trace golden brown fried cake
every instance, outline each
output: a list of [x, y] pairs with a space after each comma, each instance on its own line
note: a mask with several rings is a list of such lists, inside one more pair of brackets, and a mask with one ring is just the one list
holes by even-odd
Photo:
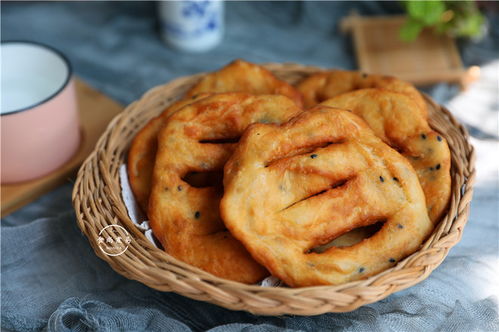
[[[226, 229], [219, 215], [219, 202], [223, 193], [221, 176], [216, 175], [221, 172], [226, 161], [230, 156], [239, 137], [249, 124], [258, 122], [271, 123], [282, 123], [299, 113], [301, 109], [287, 97], [275, 95], [253, 95], [241, 93], [213, 95], [183, 108], [169, 118], [158, 136], [158, 150], [153, 175], [153, 184], [149, 202], [148, 216], [154, 233], [169, 254], [183, 261], [220, 277], [246, 283], [256, 283], [269, 273], [252, 258], [242, 245]], [[200, 172], [205, 175], [203, 183], [196, 180]]]
[[137, 200], [143, 211], [147, 211], [148, 201], [151, 188], [152, 172], [155, 160], [157, 143], [156, 142], [157, 135], [165, 120], [173, 113], [191, 102], [205, 97], [211, 93], [242, 92], [257, 94], [281, 94], [289, 97], [294, 100], [297, 105], [302, 106], [301, 94], [289, 84], [276, 78], [271, 72], [260, 66], [240, 60], [236, 60], [220, 70], [204, 76], [197, 84], [188, 91], [185, 99], [178, 102], [167, 108], [160, 116], [153, 119], [137, 134], [132, 143], [128, 159], [128, 171], [131, 187]]
[[298, 106], [302, 107], [302, 96], [293, 86], [283, 81], [278, 79], [269, 71], [263, 67], [258, 65], [241, 60], [236, 60], [218, 71], [206, 75], [192, 88], [187, 92], [187, 96], [194, 96], [200, 93], [215, 92], [243, 92], [255, 94], [278, 94], [286, 96], [294, 100]]
[[[257, 124], [248, 128], [224, 169], [224, 194], [220, 208], [222, 217], [228, 229], [250, 252], [254, 258], [287, 284], [295, 287], [343, 283], [371, 276], [389, 267], [418, 249], [433, 227], [426, 210], [424, 195], [414, 170], [407, 160], [375, 136], [362, 119], [350, 112], [319, 105], [282, 125], [268, 124]], [[344, 247], [332, 247], [319, 254], [315, 249], [349, 230], [382, 222], [382, 226], [374, 235], [355, 245]]]
[[347, 93], [331, 98], [320, 105], [348, 109], [365, 120], [375, 134], [390, 146], [395, 148], [407, 158], [416, 171], [426, 197], [426, 202], [430, 219], [436, 224], [445, 213], [451, 194], [451, 184], [450, 167], [451, 161], [450, 152], [446, 141], [441, 135], [430, 128], [426, 119], [421, 114], [415, 101], [406, 95], [385, 90], [377, 89], [365, 89]]
[[382, 88], [388, 90], [405, 94], [413, 99], [421, 109], [421, 114], [427, 117], [427, 107], [423, 98], [417, 89], [412, 84], [393, 77], [371, 74], [367, 74], [356, 71], [332, 70], [310, 75], [299, 84], [297, 88], [302, 93], [304, 102], [306, 108], [312, 107], [319, 103], [343, 93], [366, 88]]
[[154, 164], [157, 148], [157, 135], [167, 118], [172, 114], [183, 107], [197, 100], [200, 100], [210, 94], [200, 94], [200, 95], [176, 102], [167, 108], [161, 115], [150, 120], [145, 127], [143, 127], [135, 137], [132, 142], [128, 156], [128, 175], [131, 187], [137, 201], [142, 210], [146, 213], [147, 209], [151, 185], [151, 181]]

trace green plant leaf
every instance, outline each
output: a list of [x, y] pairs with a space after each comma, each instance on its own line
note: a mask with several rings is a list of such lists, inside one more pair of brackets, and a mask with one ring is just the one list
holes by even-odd
[[410, 17], [415, 19], [421, 22], [425, 25], [433, 25], [439, 22], [443, 13], [444, 13], [446, 7], [443, 1], [435, 0], [436, 1], [414, 0], [408, 0], [407, 3], [407, 11]]
[[[483, 32], [482, 28], [486, 19], [478, 9], [475, 1], [471, 0], [458, 0], [460, 1], [442, 0], [431, 1], [423, 0], [408, 0], [403, 2], [404, 6], [407, 12], [408, 20], [399, 33], [402, 40], [411, 41], [417, 37], [422, 28], [431, 26], [436, 34], [446, 34], [455, 37], [477, 37]], [[447, 10], [453, 12], [451, 17], [443, 15]]]
[[399, 34], [400, 38], [404, 41], [409, 42], [413, 41], [417, 38], [423, 27], [423, 25], [417, 21], [410, 19], [408, 19], [405, 24], [401, 27]]
[[469, 16], [461, 22], [462, 23], [458, 26], [457, 35], [460, 36], [466, 36], [470, 37], [477, 36], [481, 31], [481, 26], [482, 26], [484, 22], [484, 18], [481, 14], [477, 12]]

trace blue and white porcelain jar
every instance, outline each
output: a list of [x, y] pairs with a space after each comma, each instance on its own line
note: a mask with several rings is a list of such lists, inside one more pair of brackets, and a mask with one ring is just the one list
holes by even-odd
[[165, 41], [173, 47], [183, 51], [194, 52], [202, 52], [211, 49], [220, 43], [223, 35], [224, 21], [224, 2], [220, 0], [185, 0], [183, 1], [164, 1], [159, 3], [159, 13], [161, 25], [162, 36]]

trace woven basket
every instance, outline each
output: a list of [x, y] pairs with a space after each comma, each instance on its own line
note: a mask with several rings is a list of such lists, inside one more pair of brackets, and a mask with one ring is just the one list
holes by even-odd
[[[128, 148], [133, 137], [152, 117], [158, 115], [165, 107], [181, 97], [203, 74], [199, 74], [177, 79], [169, 83], [152, 89], [114, 118], [97, 144], [95, 149], [79, 170], [73, 193], [73, 202], [79, 226], [88, 239], [96, 254], [111, 265], [113, 269], [127, 278], [136, 280], [157, 290], [175, 292], [190, 298], [209, 302], [234, 310], [245, 310], [255, 314], [272, 315], [286, 314], [313, 315], [329, 312], [348, 312], [366, 304], [380, 300], [395, 292], [411, 286], [425, 279], [443, 260], [451, 249], [461, 238], [463, 229], [467, 221], [475, 176], [474, 162], [475, 158], [473, 147], [469, 144], [467, 132], [444, 107], [438, 105], [426, 96], [428, 102], [431, 126], [438, 131], [447, 139], [452, 155], [452, 193], [448, 213], [437, 226], [431, 236], [416, 253], [399, 262], [396, 266], [370, 278], [337, 286], [321, 286], [301, 288], [265, 287], [243, 284], [219, 278], [175, 259], [163, 251], [154, 247], [137, 228], [130, 219], [122, 199], [119, 178], [119, 166], [126, 161]], [[99, 233], [106, 225], [117, 224], [123, 226], [133, 237], [128, 249], [119, 256], [106, 256], [98, 246]], [[320, 69], [293, 64], [268, 64], [264, 65], [280, 78], [293, 83]]]

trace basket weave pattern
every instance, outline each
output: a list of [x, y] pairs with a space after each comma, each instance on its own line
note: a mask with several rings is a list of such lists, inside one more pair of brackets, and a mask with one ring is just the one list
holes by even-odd
[[[243, 284], [219, 278], [175, 259], [163, 251], [154, 247], [137, 228], [130, 219], [122, 199], [119, 178], [119, 168], [126, 160], [128, 148], [134, 136], [150, 119], [163, 111], [166, 106], [179, 99], [199, 78], [202, 74], [177, 79], [169, 83], [152, 89], [139, 100], [131, 104], [111, 122], [92, 153], [80, 168], [73, 192], [73, 202], [79, 226], [88, 239], [96, 254], [116, 271], [129, 279], [133, 279], [161, 291], [172, 291], [194, 299], [210, 302], [234, 310], [245, 310], [256, 314], [273, 315], [283, 314], [314, 315], [329, 312], [342, 312], [351, 311], [363, 305], [380, 300], [395, 292], [411, 286], [425, 279], [443, 260], [451, 249], [461, 238], [464, 227], [467, 221], [475, 176], [475, 155], [473, 147], [469, 144], [467, 130], [456, 121], [449, 111], [427, 97], [430, 117], [430, 125], [447, 139], [452, 156], [451, 176], [452, 180], [452, 194], [448, 212], [419, 250], [393, 267], [368, 279], [335, 286], [322, 286], [301, 288], [265, 287]], [[106, 225], [117, 224], [124, 227], [131, 235], [133, 239], [126, 251], [118, 256], [106, 256], [98, 246], [99, 233]], [[292, 84], [321, 69], [294, 64], [268, 64], [264, 65], [280, 78]], [[103, 231], [105, 236], [115, 237], [114, 233]]]

